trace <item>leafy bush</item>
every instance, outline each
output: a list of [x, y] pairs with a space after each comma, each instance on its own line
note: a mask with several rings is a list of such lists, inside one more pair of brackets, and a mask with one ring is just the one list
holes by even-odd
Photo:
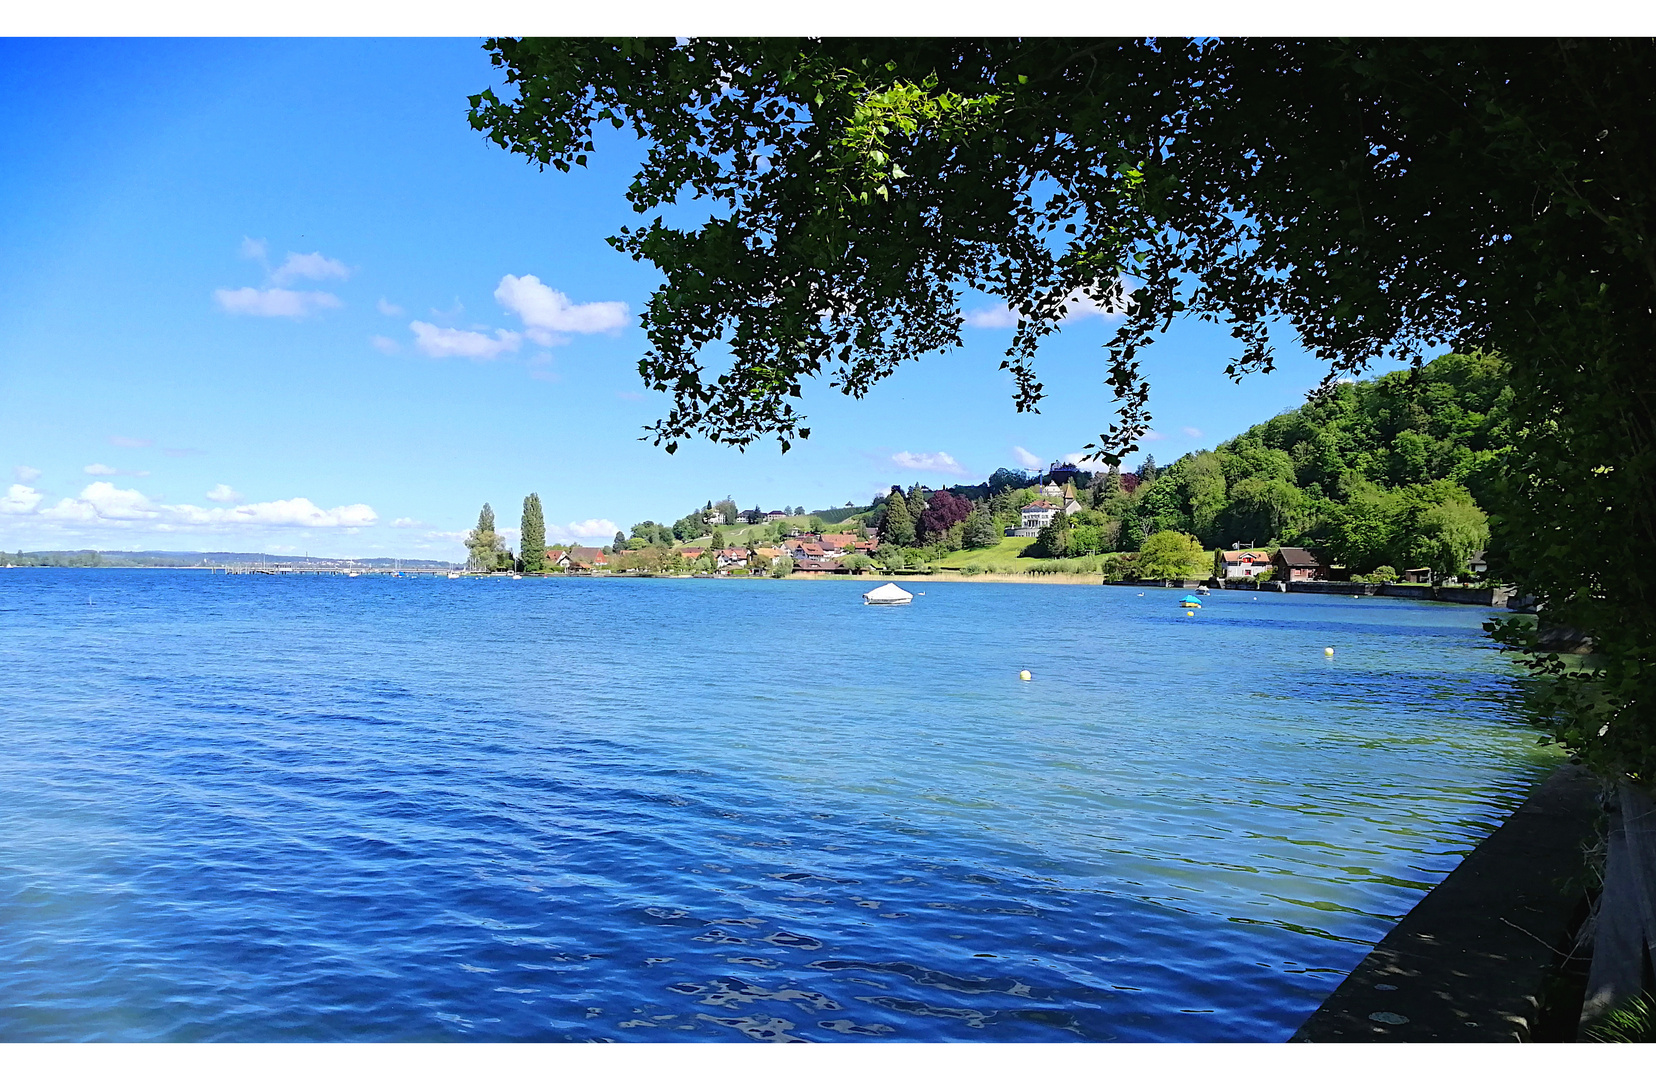
[[1211, 564], [1207, 554], [1195, 537], [1188, 534], [1171, 530], [1165, 530], [1151, 535], [1141, 545], [1137, 566], [1139, 576], [1151, 580], [1171, 580], [1203, 575]]

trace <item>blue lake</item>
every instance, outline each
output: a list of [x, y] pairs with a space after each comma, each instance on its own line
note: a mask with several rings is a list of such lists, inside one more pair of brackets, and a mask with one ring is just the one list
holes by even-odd
[[1217, 592], [1190, 618], [1166, 589], [927, 582], [912, 607], [863, 607], [864, 582], [296, 579], [171, 571], [11, 570], [0, 577], [0, 1040], [1284, 1040], [1399, 917], [1505, 817], [1556, 759], [1517, 716], [1512, 669], [1478, 629], [1488, 609], [1344, 597]]

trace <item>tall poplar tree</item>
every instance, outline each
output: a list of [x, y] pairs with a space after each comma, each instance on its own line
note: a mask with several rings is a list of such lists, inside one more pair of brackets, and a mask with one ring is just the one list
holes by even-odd
[[537, 493], [531, 493], [524, 500], [520, 529], [520, 555], [524, 571], [528, 573], [542, 573], [545, 568], [545, 525], [542, 505]]

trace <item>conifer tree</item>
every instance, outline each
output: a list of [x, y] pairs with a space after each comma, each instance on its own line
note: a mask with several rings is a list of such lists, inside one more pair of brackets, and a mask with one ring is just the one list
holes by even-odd
[[880, 532], [882, 543], [905, 547], [913, 544], [915, 536], [915, 526], [907, 501], [899, 487], [894, 486], [885, 504], [885, 512]]
[[504, 545], [495, 528], [495, 517], [491, 505], [486, 502], [481, 509], [477, 525], [466, 538], [465, 543], [469, 553], [468, 566], [475, 571], [491, 572], [498, 568], [499, 558], [504, 549]]
[[525, 497], [520, 525], [520, 555], [525, 573], [542, 573], [545, 568], [545, 525], [542, 505], [537, 493], [532, 493]]
[[1035, 546], [1048, 558], [1062, 558], [1066, 555], [1069, 541], [1068, 516], [1061, 510], [1053, 514], [1047, 525], [1043, 526], [1037, 536]]
[[1000, 537], [987, 506], [979, 504], [966, 520], [962, 538], [964, 546], [968, 548], [980, 548], [993, 546], [999, 541]]

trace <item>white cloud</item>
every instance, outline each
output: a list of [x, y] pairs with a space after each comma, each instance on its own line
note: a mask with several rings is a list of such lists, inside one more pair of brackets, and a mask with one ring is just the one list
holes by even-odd
[[399, 352], [401, 347], [399, 343], [393, 339], [382, 335], [373, 335], [370, 339], [370, 343], [378, 350], [387, 355], [391, 355]]
[[554, 333], [571, 333], [588, 334], [617, 330], [625, 324], [629, 309], [624, 302], [610, 301], [575, 304], [563, 293], [551, 288], [532, 275], [519, 276], [507, 274], [501, 280], [493, 295], [503, 307], [517, 314], [524, 323], [526, 335], [538, 344], [551, 345]]
[[84, 467], [83, 471], [89, 475], [100, 476], [125, 476], [146, 477], [151, 474], [147, 471], [121, 470], [99, 463], [95, 463]]
[[600, 537], [607, 539], [612, 538], [615, 533], [620, 530], [616, 523], [608, 519], [587, 519], [579, 522], [572, 522], [560, 527], [555, 525], [548, 525], [548, 538], [557, 540], [584, 539]]
[[222, 503], [237, 503], [242, 501], [245, 496], [234, 490], [228, 484], [220, 483], [206, 493], [205, 497], [210, 501]]
[[[136, 489], [120, 489], [105, 480], [89, 484], [77, 498], [68, 498], [39, 511], [40, 518], [74, 524], [149, 525], [157, 531], [176, 531], [193, 527], [217, 531], [231, 528], [257, 526], [353, 529], [375, 525], [378, 515], [366, 504], [353, 504], [325, 510], [304, 498], [208, 509], [186, 504], [171, 505], [155, 503]], [[38, 494], [18, 485], [13, 488], [7, 504], [31, 508], [39, 499]], [[29, 513], [26, 508], [8, 511], [14, 513]]]
[[41, 500], [42, 494], [23, 484], [12, 484], [4, 496], [0, 498], [0, 514], [19, 515], [32, 513]]
[[47, 508], [40, 512], [44, 518], [70, 521], [124, 521], [153, 520], [161, 516], [161, 510], [141, 493], [133, 489], [119, 489], [107, 481], [98, 481], [87, 486], [77, 499], [63, 498], [56, 506]]
[[244, 236], [240, 246], [240, 253], [242, 258], [261, 260], [266, 257], [268, 250], [267, 242], [262, 239], [255, 240]]
[[263, 503], [247, 504], [223, 509], [205, 510], [184, 506], [167, 508], [175, 511], [190, 512], [191, 523], [222, 525], [259, 525], [312, 528], [353, 528], [371, 526], [378, 522], [377, 514], [366, 504], [355, 504], [323, 510], [304, 497]]
[[383, 297], [376, 304], [377, 310], [383, 315], [394, 317], [404, 315], [404, 310], [401, 306], [391, 303]]
[[121, 436], [110, 436], [108, 440], [111, 445], [124, 448], [148, 448], [154, 444], [154, 440]]
[[1084, 452], [1074, 452], [1063, 456], [1060, 460], [1076, 465], [1086, 471], [1093, 472], [1104, 471], [1107, 467], [1100, 461]]
[[334, 294], [313, 291], [302, 292], [278, 288], [260, 289], [245, 287], [238, 289], [216, 289], [212, 295], [221, 308], [228, 313], [269, 317], [301, 318], [321, 309], [342, 307], [342, 303]]
[[1047, 462], [1020, 446], [1014, 446], [1011, 453], [1020, 466], [1026, 469], [1036, 469], [1043, 468]]
[[277, 285], [287, 284], [297, 279], [323, 280], [334, 278], [343, 280], [349, 276], [350, 270], [340, 261], [323, 256], [320, 252], [305, 254], [289, 252], [283, 264], [271, 274], [271, 281]]
[[[1067, 311], [1061, 322], [1070, 323], [1089, 318], [1120, 319], [1125, 313], [1098, 304], [1081, 292], [1077, 292], [1066, 298]], [[964, 314], [964, 324], [969, 327], [991, 329], [1013, 328], [1017, 325], [1019, 314], [1005, 305], [998, 307], [988, 307], [971, 310]]]
[[1203, 433], [1200, 429], [1191, 426], [1181, 427], [1182, 433], [1191, 438], [1198, 438], [1202, 437]]
[[415, 519], [405, 517], [401, 517], [391, 521], [391, 527], [401, 529], [422, 527], [423, 523]]
[[1140, 438], [1146, 441], [1161, 441], [1167, 438], [1165, 434], [1152, 430], [1147, 430]]
[[415, 346], [431, 357], [462, 356], [480, 360], [492, 359], [504, 352], [517, 351], [522, 335], [507, 330], [497, 330], [494, 338], [475, 331], [441, 328], [427, 322], [415, 321], [409, 325], [416, 337]]
[[904, 451], [891, 456], [892, 463], [904, 469], [935, 472], [961, 476], [967, 475], [966, 470], [950, 455], [944, 452], [926, 453], [915, 453]]
[[964, 324], [969, 327], [991, 329], [1014, 327], [1018, 320], [1018, 315], [1008, 307], [1003, 306], [999, 308], [985, 308], [969, 311], [964, 314]]
[[31, 483], [40, 476], [42, 475], [42, 470], [27, 466], [20, 465], [14, 467], [13, 472], [16, 479], [26, 484]]

